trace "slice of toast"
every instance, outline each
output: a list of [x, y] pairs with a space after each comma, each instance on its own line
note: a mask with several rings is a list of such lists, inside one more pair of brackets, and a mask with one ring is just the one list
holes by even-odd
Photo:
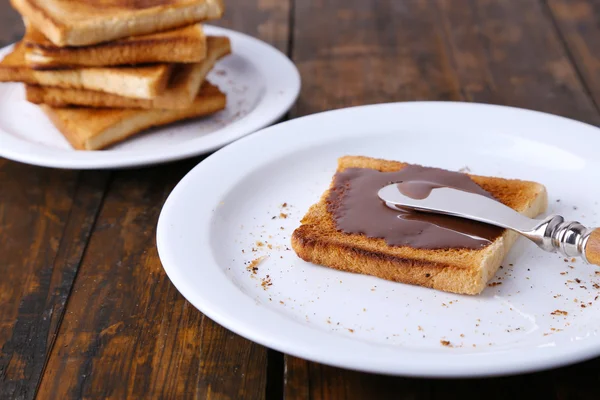
[[34, 69], [62, 69], [78, 67], [103, 67], [152, 63], [195, 63], [203, 61], [206, 56], [206, 38], [201, 23], [161, 33], [130, 37], [96, 45], [80, 47], [57, 47], [39, 31], [28, 24], [25, 36], [23, 40], [26, 50], [25, 58], [28, 66]]
[[11, 4], [22, 16], [26, 18], [53, 43], [58, 46], [84, 46], [106, 42], [117, 39], [159, 32], [197, 23], [205, 20], [221, 18], [224, 10], [223, 0], [145, 0], [141, 1], [121, 0], [93, 0], [83, 1], [61, 0], [11, 0]]
[[230, 53], [231, 49], [229, 39], [225, 37], [208, 37], [208, 56], [204, 61], [194, 64], [177, 64], [163, 93], [152, 99], [135, 99], [102, 92], [80, 89], [69, 89], [32, 85], [26, 85], [26, 97], [28, 101], [37, 104], [45, 104], [55, 107], [62, 107], [73, 105], [102, 108], [184, 109], [191, 105], [208, 73], [219, 59]]
[[208, 84], [202, 88], [191, 107], [181, 110], [161, 110], [157, 109], [149, 110], [121, 109], [71, 108], [55, 108], [45, 105], [40, 106], [56, 127], [65, 137], [75, 149], [84, 150], [99, 150], [124, 140], [148, 128], [169, 124], [178, 121], [208, 115], [224, 109], [226, 104], [226, 96], [215, 86]]
[[155, 97], [165, 89], [173, 68], [173, 64], [160, 64], [138, 67], [85, 68], [61, 70], [43, 71], [33, 70], [26, 65], [25, 58], [25, 45], [20, 42], [15, 45], [15, 49], [0, 62], [0, 82], [4, 81], [23, 82], [29, 84], [95, 90], [111, 93], [127, 97], [151, 99]]
[[[461, 249], [418, 249], [405, 246], [389, 246], [384, 239], [370, 238], [362, 234], [349, 234], [337, 230], [332, 216], [327, 207], [329, 190], [324, 193], [319, 202], [311, 206], [292, 236], [292, 247], [299, 257], [306, 261], [341, 270], [370, 275], [393, 281], [423, 286], [445, 291], [463, 294], [479, 294], [494, 275], [519, 234], [508, 230], [486, 247], [477, 250]], [[529, 217], [534, 217], [546, 210], [547, 204], [547, 195], [545, 187], [539, 183], [510, 179], [469, 175], [472, 180], [504, 204]], [[399, 162], [353, 156], [346, 156], [338, 160], [338, 172], [350, 168], [369, 168], [384, 172], [398, 171], [408, 164]]]

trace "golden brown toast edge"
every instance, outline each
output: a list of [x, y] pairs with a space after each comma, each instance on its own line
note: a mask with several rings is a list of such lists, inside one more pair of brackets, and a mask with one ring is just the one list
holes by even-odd
[[28, 84], [103, 91], [128, 97], [152, 99], [158, 95], [165, 89], [173, 69], [173, 64], [157, 64], [145, 66], [126, 67], [90, 68], [80, 68], [63, 70], [41, 71], [33, 70], [26, 65], [25, 58], [25, 48], [22, 41], [16, 44], [12, 52], [5, 56], [0, 62], [0, 82], [22, 82]]
[[146, 2], [139, 7], [137, 2], [115, 0], [110, 4], [104, 4], [90, 5], [89, 3], [60, 0], [11, 0], [11, 4], [22, 16], [26, 18], [57, 46], [82, 46], [91, 45], [131, 36], [136, 36], [164, 31], [208, 20], [220, 18], [224, 11], [224, 5], [222, 0], [199, 0], [191, 2], [167, 1]]
[[160, 126], [187, 119], [209, 115], [225, 108], [226, 104], [226, 96], [218, 88], [211, 84], [207, 84], [203, 87], [191, 106], [183, 110], [155, 110], [114, 109], [72, 108], [54, 108], [47, 105], [41, 105], [42, 109], [54, 125], [65, 137], [74, 148], [80, 150], [100, 150], [133, 136], [152, 127]]
[[159, 33], [120, 39], [105, 43], [82, 47], [58, 47], [48, 40], [44, 35], [29, 24], [27, 24], [26, 34], [23, 40], [26, 50], [25, 59], [28, 66], [32, 68], [41, 70], [80, 67], [102, 67], [151, 63], [197, 63], [205, 59], [207, 51], [206, 40], [202, 25], [199, 23], [194, 25]]
[[37, 104], [45, 104], [55, 107], [64, 107], [72, 105], [98, 108], [102, 108], [183, 109], [189, 107], [198, 93], [207, 74], [214, 66], [217, 60], [231, 53], [230, 40], [226, 37], [219, 37], [209, 36], [208, 41], [209, 50], [207, 58], [202, 62], [194, 64], [181, 64], [176, 66], [172, 74], [171, 79], [164, 92], [153, 99], [135, 99], [96, 91], [77, 89], [70, 89], [32, 85], [26, 85], [26, 99], [30, 102]]
[[[478, 294], [485, 288], [487, 283], [495, 273], [517, 237], [516, 233], [506, 230], [501, 237], [482, 250], [451, 249], [437, 250], [415, 249], [407, 247], [388, 246], [384, 239], [374, 239], [361, 235], [338, 232], [326, 207], [329, 188], [322, 196], [319, 202], [311, 206], [292, 236], [292, 246], [299, 257], [306, 261], [341, 270], [376, 276], [387, 280], [418, 285], [445, 291], [466, 294]], [[527, 216], [533, 217], [546, 210], [547, 204], [547, 195], [545, 187], [539, 183], [500, 178], [469, 175], [474, 181], [496, 197], [501, 202]], [[351, 167], [376, 169], [382, 171], [394, 171], [400, 169], [407, 164], [398, 162], [355, 156], [346, 156], [338, 160], [338, 172]]]
[[26, 100], [35, 104], [46, 104], [53, 107], [80, 106], [98, 108], [141, 108], [146, 109], [157, 108], [169, 110], [175, 110], [189, 107], [198, 93], [208, 73], [214, 66], [217, 60], [231, 53], [231, 46], [228, 38], [221, 36], [209, 36], [209, 50], [207, 58], [202, 62], [194, 64], [182, 64], [176, 65], [175, 69], [171, 75], [171, 79], [164, 92], [153, 99], [135, 99], [97, 91], [77, 89], [68, 89], [35, 85], [26, 85]]

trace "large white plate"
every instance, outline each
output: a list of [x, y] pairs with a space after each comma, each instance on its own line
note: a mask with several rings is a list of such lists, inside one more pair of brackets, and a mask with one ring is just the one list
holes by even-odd
[[[207, 78], [228, 95], [227, 109], [212, 116], [153, 129], [103, 151], [75, 151], [54, 127], [39, 108], [25, 100], [23, 85], [18, 83], [0, 83], [0, 156], [14, 160], [42, 166], [79, 169], [128, 167], [168, 162], [209, 152], [272, 123], [288, 111], [298, 96], [300, 88], [300, 77], [296, 68], [285, 55], [264, 42], [243, 34], [223, 28], [205, 26], [205, 32], [210, 35], [224, 35], [230, 38], [232, 45], [232, 54], [220, 61]], [[0, 50], [0, 59], [9, 52], [12, 45]]]
[[[468, 167], [473, 173], [539, 181], [549, 188], [550, 211], [597, 227], [600, 172], [596, 149], [600, 147], [600, 131], [596, 127], [552, 115], [506, 107], [461, 103], [416, 102], [359, 107], [319, 114], [276, 125], [222, 149], [195, 167], [176, 187], [165, 204], [158, 224], [157, 245], [166, 273], [184, 296], [207, 316], [244, 337], [283, 352], [311, 360], [357, 370], [403, 375], [441, 377], [498, 375], [545, 369], [600, 355], [600, 303], [596, 299], [600, 292], [598, 269], [579, 260], [566, 262], [557, 254], [545, 253], [525, 239], [519, 239], [494, 280], [502, 285], [489, 287], [479, 296], [456, 295], [328, 269], [301, 261], [289, 248], [290, 236], [307, 209], [325, 191], [335, 170], [337, 157], [348, 154], [373, 156], [459, 170]], [[247, 263], [263, 255], [269, 255], [258, 267], [257, 275], [247, 271]], [[449, 341], [452, 347], [444, 346], [440, 341]]]

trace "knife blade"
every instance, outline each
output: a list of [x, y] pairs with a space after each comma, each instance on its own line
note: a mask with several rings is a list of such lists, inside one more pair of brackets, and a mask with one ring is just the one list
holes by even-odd
[[544, 250], [551, 252], [559, 252], [568, 257], [582, 257], [586, 262], [600, 265], [600, 229], [590, 229], [575, 221], [565, 221], [563, 217], [558, 215], [552, 215], [542, 219], [528, 218], [507, 206], [497, 201], [481, 195], [447, 187], [433, 187], [427, 196], [420, 198], [412, 197], [403, 193], [396, 183], [385, 186], [379, 190], [378, 196], [389, 207], [393, 209], [410, 209], [422, 212], [427, 212], [448, 215], [477, 221], [497, 226], [515, 231], [531, 240]]

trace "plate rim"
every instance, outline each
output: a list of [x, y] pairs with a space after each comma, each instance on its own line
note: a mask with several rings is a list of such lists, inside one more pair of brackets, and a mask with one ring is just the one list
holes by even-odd
[[[349, 360], [345, 357], [334, 357], [326, 356], [312, 348], [308, 350], [286, 338], [274, 341], [271, 334], [263, 328], [254, 326], [244, 318], [231, 318], [221, 304], [203, 299], [206, 304], [202, 304], [198, 292], [176, 267], [174, 258], [168, 247], [169, 218], [174, 206], [184, 187], [192, 181], [196, 175], [201, 175], [212, 168], [212, 164], [241, 148], [251, 141], [259, 141], [264, 137], [276, 134], [290, 124], [304, 124], [308, 120], [319, 118], [327, 118], [332, 115], [353, 112], [359, 109], [363, 110], [390, 107], [436, 106], [497, 109], [535, 115], [539, 117], [554, 119], [592, 129], [600, 132], [598, 128], [590, 124], [565, 117], [538, 111], [509, 106], [479, 103], [444, 101], [414, 101], [385, 103], [351, 107], [317, 113], [286, 121], [261, 130], [251, 136], [243, 138], [217, 151], [198, 164], [182, 178], [169, 195], [161, 211], [157, 226], [156, 238], [158, 254], [166, 274], [177, 289], [195, 308], [219, 324], [241, 336], [267, 347], [301, 358], [325, 364], [352, 370], [398, 376], [437, 378], [476, 378], [512, 375], [549, 369], [587, 360], [600, 355], [600, 339], [576, 342], [574, 345], [564, 346], [554, 353], [549, 355], [539, 348], [532, 349], [539, 355], [530, 359], [515, 361], [498, 365], [495, 361], [498, 354], [511, 353], [504, 350], [481, 354], [453, 354], [447, 359], [452, 361], [448, 364], [425, 366], [420, 362], [410, 368], [378, 364], [371, 362]], [[488, 362], [461, 366], [460, 361], [466, 357], [488, 358]], [[348, 342], [354, 345], [357, 340], [335, 336], [337, 342]], [[422, 351], [408, 349], [404, 353], [424, 356]], [[276, 312], [266, 308], [257, 307], [253, 309], [270, 314]], [[299, 323], [279, 317], [278, 324]], [[207, 264], [214, 263], [217, 269], [222, 270], [212, 258]], [[434, 357], [439, 364], [440, 360], [438, 352]], [[236, 287], [225, 277], [226, 283]], [[280, 332], [279, 326], [270, 328]], [[326, 332], [319, 332], [318, 336], [326, 335]], [[371, 344], [371, 347], [381, 345]], [[284, 134], [277, 137], [284, 138]], [[600, 135], [595, 139], [600, 140]]]
[[[104, 169], [127, 168], [162, 164], [193, 157], [212, 152], [238, 139], [253, 133], [276, 122], [291, 109], [297, 100], [301, 89], [301, 76], [296, 66], [283, 52], [266, 42], [244, 33], [221, 27], [205, 24], [204, 29], [206, 34], [224, 35], [231, 38], [234, 49], [238, 41], [255, 48], [277, 60], [278, 74], [282, 74], [286, 84], [285, 94], [275, 102], [271, 101], [277, 107], [268, 107], [267, 112], [260, 109], [265, 97], [260, 100], [255, 108], [248, 113], [245, 117], [211, 133], [212, 134], [230, 133], [222, 139], [220, 138], [210, 145], [194, 145], [194, 139], [164, 147], [160, 151], [138, 150], [118, 150], [85, 151], [68, 149], [57, 149], [18, 138], [0, 126], [0, 156], [10, 160], [43, 167], [80, 170], [91, 169]], [[253, 62], [260, 74], [267, 77], [274, 64], [268, 67], [261, 61]], [[274, 96], [275, 86], [269, 79], [265, 79], [265, 96]], [[0, 49], [0, 55], [7, 53], [15, 46], [15, 42]], [[255, 120], [247, 121], [247, 116], [253, 116]]]

